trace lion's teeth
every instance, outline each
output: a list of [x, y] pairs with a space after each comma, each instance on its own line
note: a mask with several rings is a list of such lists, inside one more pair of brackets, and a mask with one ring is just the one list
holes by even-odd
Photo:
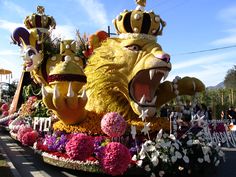
[[163, 81], [168, 77], [169, 72], [165, 72], [164, 74]]
[[86, 91], [84, 88], [83, 91], [81, 95], [81, 96], [83, 100], [87, 100], [87, 96]]
[[60, 95], [57, 84], [56, 84], [53, 91], [53, 98], [59, 98]]
[[153, 69], [149, 70], [150, 81], [151, 80], [152, 80], [155, 73], [155, 69]]
[[154, 105], [156, 103], [157, 97], [156, 95], [152, 100], [151, 103], [151, 105]]
[[43, 84], [41, 89], [42, 91], [42, 96], [45, 97], [49, 94], [48, 93], [45, 88]]
[[67, 97], [73, 97], [74, 96], [74, 92], [73, 91], [71, 82], [70, 81], [68, 88]]
[[144, 99], [146, 99], [145, 96], [146, 95], [143, 95], [139, 102], [140, 104], [144, 104], [146, 100]]

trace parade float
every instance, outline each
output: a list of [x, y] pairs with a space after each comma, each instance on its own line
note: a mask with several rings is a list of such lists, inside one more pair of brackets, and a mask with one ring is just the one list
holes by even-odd
[[[20, 27], [16, 29], [12, 35], [13, 42], [22, 48], [25, 72], [29, 72], [34, 82], [41, 85], [41, 97], [29, 96], [25, 102], [18, 111], [17, 118], [13, 120], [9, 126], [11, 135], [25, 146], [32, 146], [45, 162], [60, 167], [96, 173], [103, 173], [114, 176], [126, 174], [152, 176], [183, 176], [192, 174], [211, 167], [217, 167], [223, 159], [224, 155], [217, 143], [213, 141], [209, 135], [209, 126], [203, 121], [202, 117], [196, 117], [187, 131], [179, 133], [175, 120], [179, 118], [183, 109], [180, 99], [181, 95], [194, 95], [205, 90], [204, 84], [196, 78], [192, 77], [181, 78], [177, 76], [172, 82], [165, 81], [171, 69], [170, 55], [164, 52], [160, 44], [156, 42], [158, 35], [162, 34], [165, 23], [161, 18], [152, 11], [144, 11], [146, 1], [136, 0], [137, 8], [133, 10], [126, 10], [120, 13], [113, 22], [118, 36], [112, 37], [104, 31], [98, 31], [87, 39], [77, 34], [78, 40], [61, 40], [57, 38], [52, 39], [50, 35], [56, 24], [52, 16], [45, 15], [43, 6], [38, 6], [37, 12], [26, 17], [24, 23], [26, 28]], [[169, 118], [158, 116], [158, 111], [161, 106], [173, 99], [176, 99], [176, 109]]]

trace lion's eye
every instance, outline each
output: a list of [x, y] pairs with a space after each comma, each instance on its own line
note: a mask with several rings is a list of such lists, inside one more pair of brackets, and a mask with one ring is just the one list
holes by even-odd
[[133, 44], [135, 45], [130, 45], [125, 47], [128, 48], [128, 49], [133, 51], [137, 51], [141, 50], [141, 47], [139, 45]]

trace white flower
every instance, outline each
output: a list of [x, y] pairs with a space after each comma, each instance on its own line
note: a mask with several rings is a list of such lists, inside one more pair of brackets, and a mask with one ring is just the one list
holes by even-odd
[[161, 147], [166, 148], [170, 147], [171, 143], [171, 141], [167, 141], [169, 142], [162, 142], [160, 145]]
[[163, 171], [159, 171], [159, 176], [162, 177], [164, 177], [162, 176], [166, 173]]
[[157, 150], [153, 151], [155, 152], [152, 152], [151, 156], [154, 157], [154, 156], [158, 157], [160, 154], [161, 153]]
[[208, 154], [206, 155], [204, 155], [204, 160], [209, 163], [210, 163], [210, 158]]
[[142, 160], [138, 160], [136, 164], [137, 164], [137, 166], [141, 167], [143, 162]]
[[151, 159], [151, 161], [153, 165], [153, 166], [157, 166], [159, 162], [159, 160], [157, 156], [153, 156]]
[[209, 151], [210, 153], [210, 147], [206, 146], [203, 146], [202, 149], [204, 155], [208, 153]]
[[173, 154], [175, 150], [175, 149], [172, 145], [170, 148], [170, 153], [172, 153]]
[[146, 148], [147, 152], [151, 152], [156, 150], [155, 146], [151, 145]]
[[190, 146], [194, 143], [193, 142], [192, 140], [188, 140], [187, 143], [188, 146]]
[[224, 152], [220, 150], [218, 153], [219, 156], [222, 157], [225, 155]]
[[184, 163], [189, 163], [189, 157], [185, 155], [183, 158], [183, 160], [186, 162]]
[[201, 130], [200, 132], [198, 132], [196, 136], [198, 136], [196, 137], [203, 136], [201, 135], [203, 134]]
[[167, 162], [168, 160], [168, 156], [165, 154], [163, 154], [159, 157], [164, 161], [162, 162]]
[[181, 159], [182, 158], [182, 154], [178, 151], [177, 152], [176, 150], [175, 155], [178, 159]]
[[197, 159], [199, 163], [203, 163], [204, 159], [203, 158], [199, 158]]
[[173, 147], [174, 145], [176, 149], [179, 150], [179, 145], [176, 141], [174, 144], [173, 142]]
[[169, 135], [166, 133], [164, 133], [163, 136], [163, 138], [167, 138]]
[[176, 156], [172, 156], [171, 159], [172, 163], [175, 163], [177, 161], [177, 157]]
[[197, 138], [197, 140], [193, 140], [193, 144], [200, 144], [200, 142]]
[[170, 139], [175, 141], [176, 139], [175, 135], [174, 134], [170, 134], [169, 137]]
[[153, 173], [152, 172], [150, 177], [155, 177], [157, 176]]
[[137, 155], [133, 155], [132, 160], [133, 161], [137, 161]]
[[182, 151], [186, 156], [187, 152], [187, 149], [183, 149]]
[[140, 155], [140, 159], [145, 159], [146, 156], [145, 153], [143, 153]]
[[179, 166], [178, 168], [180, 171], [184, 170], [184, 167]]
[[151, 166], [147, 165], [144, 167], [145, 171], [149, 171], [147, 172], [151, 171], [150, 167]]
[[215, 166], [218, 166], [220, 162], [218, 159], [215, 163]]
[[136, 133], [136, 126], [131, 125], [131, 134], [133, 139], [135, 139]]
[[145, 148], [144, 144], [143, 144], [141, 149], [139, 153], [140, 157], [140, 159], [144, 159], [146, 156], [145, 154], [146, 150], [145, 152]]
[[155, 142], [156, 141], [157, 142], [162, 138], [163, 130], [161, 129], [157, 134]]
[[144, 147], [147, 152], [154, 151], [156, 150], [155, 145], [154, 147], [155, 143], [150, 140], [147, 140], [146, 142], [145, 140]]

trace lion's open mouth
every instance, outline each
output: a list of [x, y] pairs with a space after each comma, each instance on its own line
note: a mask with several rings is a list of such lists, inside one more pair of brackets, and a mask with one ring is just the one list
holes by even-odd
[[164, 81], [168, 75], [170, 69], [165, 67], [160, 67], [156, 68], [152, 68], [139, 71], [134, 77], [131, 81], [129, 85], [129, 92], [131, 97], [138, 105], [143, 106], [155, 106], [155, 105], [157, 98], [155, 95], [156, 91], [162, 80]]

